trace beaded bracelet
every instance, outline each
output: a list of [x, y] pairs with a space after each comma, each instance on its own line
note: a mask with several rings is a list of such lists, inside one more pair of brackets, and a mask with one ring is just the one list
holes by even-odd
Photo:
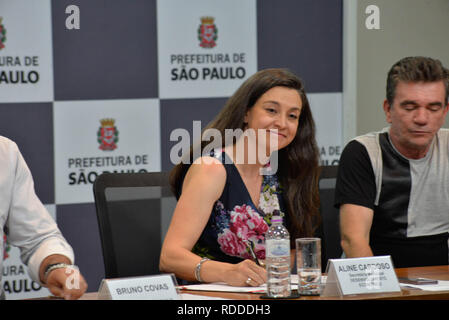
[[51, 264], [47, 265], [47, 266], [44, 273], [44, 282], [46, 282], [47, 278], [51, 271], [56, 270], [54, 269], [65, 268], [77, 268], [77, 266], [69, 264], [63, 263], [58, 263], [54, 264]]

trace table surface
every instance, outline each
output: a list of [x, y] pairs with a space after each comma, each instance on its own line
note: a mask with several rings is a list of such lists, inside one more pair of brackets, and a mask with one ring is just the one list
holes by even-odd
[[[408, 300], [412, 299], [427, 300], [425, 299], [438, 300], [449, 300], [449, 291], [428, 291], [412, 288], [401, 287], [401, 292], [386, 293], [368, 294], [350, 295], [342, 297], [303, 296], [302, 296], [294, 300], [359, 300], [374, 299], [399, 300], [404, 299]], [[449, 266], [443, 266], [420, 267], [408, 268], [399, 268], [395, 270], [398, 277], [407, 277], [414, 278], [421, 277], [440, 280], [449, 280]], [[180, 292], [217, 297], [239, 300], [260, 300], [260, 294], [248, 293], [213, 292], [206, 292], [183, 290]]]
[[[426, 291], [413, 288], [401, 287], [401, 292], [369, 294], [349, 295], [341, 297], [304, 296], [300, 297], [294, 300], [449, 300], [449, 291]], [[420, 267], [406, 268], [402, 268], [394, 269], [398, 277], [405, 277], [414, 278], [421, 277], [439, 280], [449, 280], [449, 265], [443, 266]], [[260, 294], [250, 293], [215, 292], [208, 291], [181, 290], [181, 293], [185, 293], [205, 296], [222, 298], [234, 300], [260, 300]], [[87, 293], [80, 299], [85, 300], [93, 300], [97, 299], [97, 293]]]

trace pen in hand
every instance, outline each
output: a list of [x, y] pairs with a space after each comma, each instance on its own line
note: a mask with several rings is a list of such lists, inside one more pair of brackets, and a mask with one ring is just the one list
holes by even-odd
[[254, 243], [250, 240], [243, 240], [245, 243], [253, 259], [256, 263], [259, 266], [263, 267], [263, 266], [257, 257], [254, 251]]

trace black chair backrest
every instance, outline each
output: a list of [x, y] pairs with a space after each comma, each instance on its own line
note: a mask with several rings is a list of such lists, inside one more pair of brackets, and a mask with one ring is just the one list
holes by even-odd
[[150, 173], [104, 173], [98, 176], [94, 184], [93, 188], [105, 267], [105, 278], [140, 276], [159, 273], [159, 260], [161, 245], [167, 229], [176, 204], [176, 200], [169, 188], [167, 172], [154, 172]]
[[322, 266], [324, 271], [326, 267], [328, 259], [341, 258], [342, 250], [340, 243], [339, 214], [339, 210], [334, 207], [334, 196], [337, 174], [338, 170], [338, 166], [322, 166], [319, 182], [320, 206], [320, 210], [322, 221]]

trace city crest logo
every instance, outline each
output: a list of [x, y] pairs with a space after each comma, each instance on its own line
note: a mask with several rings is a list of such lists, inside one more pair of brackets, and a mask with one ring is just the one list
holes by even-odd
[[4, 48], [5, 47], [4, 43], [6, 42], [6, 30], [3, 24], [2, 23], [2, 17], [0, 17], [0, 50]]
[[212, 17], [201, 17], [201, 24], [198, 29], [198, 39], [200, 42], [200, 47], [207, 48], [212, 48], [216, 46], [216, 43], [218, 30], [215, 24], [214, 23], [214, 18]]
[[116, 123], [114, 119], [100, 119], [101, 126], [97, 133], [97, 140], [100, 145], [99, 148], [104, 151], [111, 151], [116, 149], [117, 145], [119, 132], [114, 124]]

